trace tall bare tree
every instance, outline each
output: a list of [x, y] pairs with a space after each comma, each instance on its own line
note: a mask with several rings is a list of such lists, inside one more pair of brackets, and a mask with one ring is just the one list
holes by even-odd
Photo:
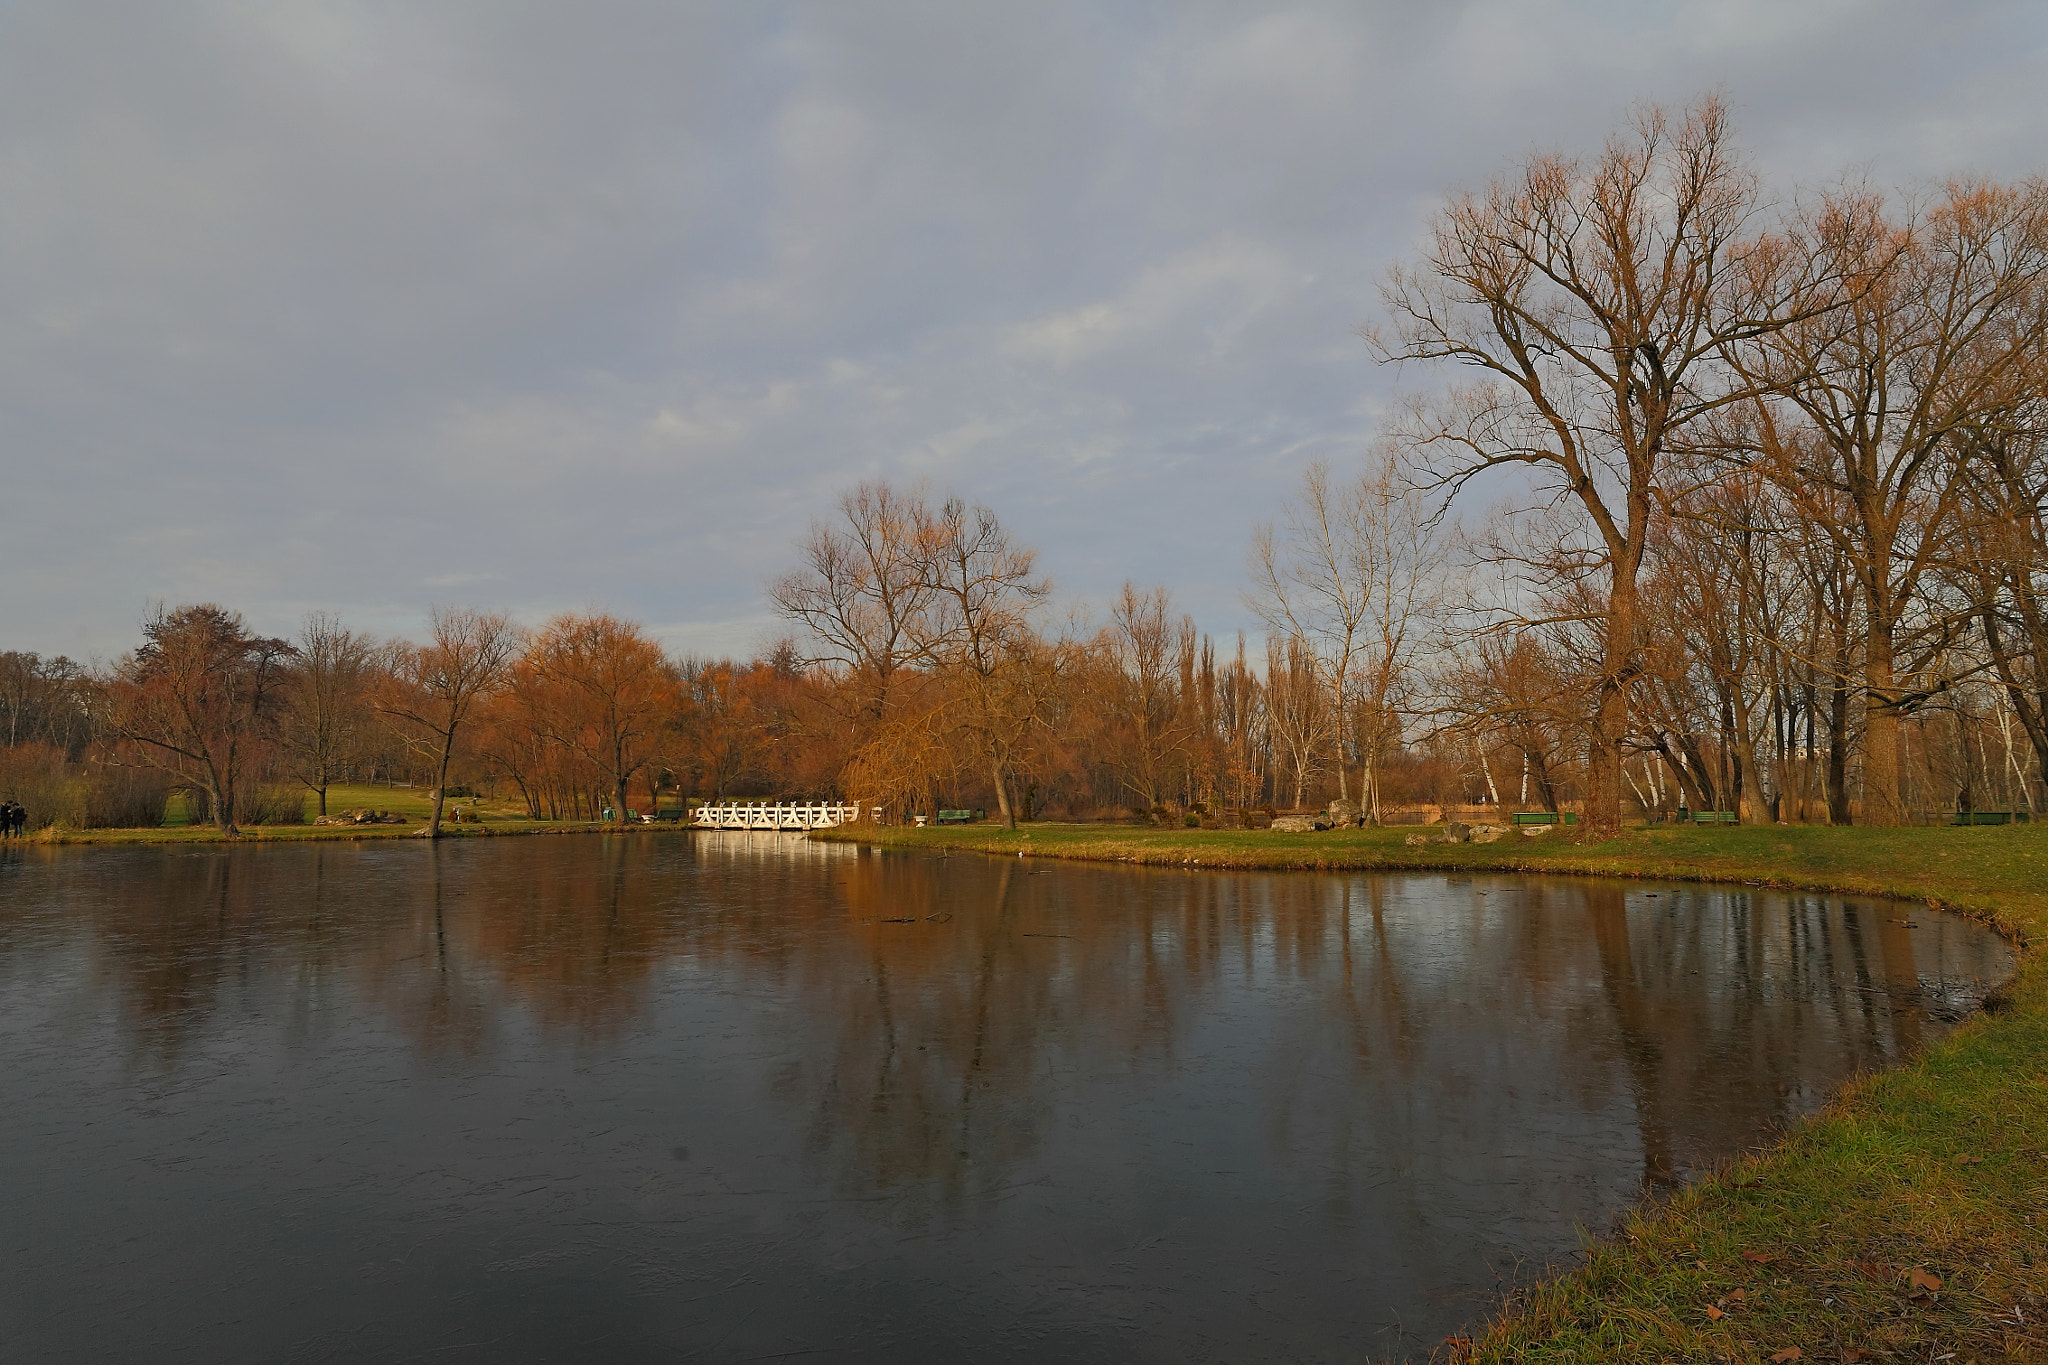
[[1097, 641], [1106, 665], [1100, 699], [1105, 758], [1117, 771], [1127, 792], [1149, 810], [1160, 805], [1176, 759], [1184, 763], [1193, 737], [1191, 688], [1180, 685], [1183, 661], [1192, 675], [1195, 650], [1195, 624], [1184, 614], [1174, 617], [1169, 591], [1162, 587], [1142, 591], [1126, 580], [1113, 607], [1111, 623]]
[[436, 776], [432, 811], [424, 835], [433, 840], [440, 835], [450, 768], [460, 730], [471, 719], [479, 704], [500, 686], [522, 643], [521, 631], [506, 616], [470, 609], [434, 608], [430, 615], [430, 640], [423, 645], [400, 642], [390, 650], [387, 675], [373, 693], [372, 704], [415, 749], [434, 763]]
[[1630, 684], [1637, 671], [1642, 627], [1637, 582], [1667, 454], [1692, 421], [1742, 396], [1725, 374], [1724, 349], [1783, 325], [1797, 283], [1761, 266], [1780, 247], [1748, 237], [1758, 197], [1757, 179], [1732, 146], [1726, 106], [1708, 97], [1674, 120], [1661, 108], [1643, 107], [1591, 164], [1559, 155], [1537, 155], [1481, 192], [1457, 195], [1438, 213], [1421, 262], [1391, 271], [1383, 291], [1392, 331], [1365, 330], [1383, 360], [1452, 362], [1474, 373], [1473, 381], [1417, 411], [1410, 435], [1441, 489], [1452, 493], [1484, 470], [1521, 467], [1558, 503], [1574, 507], [1590, 529], [1584, 555], [1573, 556], [1565, 571], [1599, 583], [1592, 604], [1599, 646], [1585, 829], [1596, 837], [1619, 827]]
[[1292, 806], [1299, 809], [1311, 782], [1320, 774], [1321, 757], [1329, 752], [1329, 734], [1339, 725], [1310, 646], [1298, 636], [1267, 635], [1267, 655], [1263, 688], [1266, 724], [1276, 759], [1272, 776], [1275, 802], [1280, 797], [1280, 760], [1284, 762], [1293, 785]]
[[1012, 772], [1040, 711], [1050, 658], [1037, 645], [1030, 618], [1050, 592], [1050, 583], [1037, 572], [1035, 552], [1014, 541], [991, 509], [950, 498], [935, 516], [920, 549], [920, 577], [930, 594], [930, 607], [919, 622], [916, 642], [919, 655], [958, 689], [960, 722], [992, 784], [1004, 824], [1014, 829], [1017, 818], [1010, 790]]
[[840, 495], [836, 523], [814, 522], [799, 546], [803, 567], [774, 581], [769, 594], [779, 614], [804, 627], [825, 651], [813, 661], [843, 665], [857, 679], [865, 718], [874, 722], [886, 713], [896, 673], [916, 654], [917, 628], [937, 589], [927, 574], [931, 547], [928, 542], [937, 524], [921, 487], [901, 491], [884, 482], [866, 481]]
[[348, 630], [331, 614], [316, 611], [307, 617], [301, 629], [278, 731], [285, 764], [302, 785], [315, 793], [319, 816], [328, 815], [328, 787], [343, 774], [355, 756], [368, 715], [368, 693], [376, 648], [369, 638]]
[[[1285, 505], [1279, 530], [1267, 523], [1255, 528], [1250, 559], [1253, 587], [1245, 601], [1263, 619], [1271, 635], [1300, 642], [1340, 717], [1348, 709], [1352, 668], [1365, 644], [1374, 586], [1368, 577], [1373, 561], [1365, 546], [1370, 537], [1363, 486], [1332, 485], [1329, 463], [1317, 460], [1304, 473], [1298, 497]], [[1349, 798], [1344, 725], [1326, 726], [1340, 798]]]

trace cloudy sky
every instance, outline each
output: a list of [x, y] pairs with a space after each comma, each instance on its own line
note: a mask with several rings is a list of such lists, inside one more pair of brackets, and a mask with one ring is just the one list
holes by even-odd
[[928, 479], [994, 506], [1073, 597], [1099, 603], [1125, 578], [1168, 584], [1208, 630], [1239, 628], [1245, 543], [1310, 459], [1356, 459], [1396, 386], [1353, 333], [1376, 315], [1376, 286], [1448, 189], [1479, 183], [1530, 148], [1594, 149], [1632, 101], [1726, 91], [1743, 141], [1780, 193], [1847, 168], [1898, 185], [1963, 171], [2018, 177], [2048, 163], [2048, 8], [2032, 4], [1696, 3], [864, 3], [184, 3], [0, 0], [0, 646], [105, 658], [128, 648], [151, 601], [220, 600], [279, 634], [319, 607], [380, 633], [415, 629], [430, 603], [500, 606], [528, 620], [595, 603], [643, 620], [678, 650], [746, 651], [775, 633], [761, 587], [838, 489], [860, 478]]

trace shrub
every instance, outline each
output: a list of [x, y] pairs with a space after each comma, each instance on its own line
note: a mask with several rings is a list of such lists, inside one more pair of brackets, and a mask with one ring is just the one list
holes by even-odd
[[27, 810], [29, 828], [42, 829], [59, 822], [78, 827], [84, 820], [84, 784], [72, 774], [64, 752], [50, 745], [26, 744], [0, 750], [0, 800], [13, 799]]
[[239, 803], [238, 823], [255, 826], [302, 825], [307, 823], [307, 793], [301, 788], [265, 785], [257, 788], [253, 794], [245, 795]]
[[92, 764], [83, 785], [83, 806], [78, 823], [84, 828], [123, 828], [156, 827], [164, 823], [170, 788], [166, 775], [153, 769], [125, 764]]

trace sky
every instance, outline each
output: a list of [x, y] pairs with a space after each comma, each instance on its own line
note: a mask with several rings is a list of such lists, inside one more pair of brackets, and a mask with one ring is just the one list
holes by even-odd
[[417, 632], [430, 605], [483, 605], [530, 621], [595, 606], [637, 619], [677, 652], [746, 654], [780, 633], [763, 586], [793, 563], [793, 541], [858, 479], [922, 480], [988, 505], [1041, 556], [1065, 603], [1100, 609], [1125, 579], [1164, 586], [1218, 636], [1254, 624], [1241, 599], [1248, 542], [1313, 460], [1358, 461], [1397, 394], [1440, 377], [1379, 366], [1356, 332], [1377, 319], [1384, 272], [1414, 251], [1436, 205], [1537, 150], [1593, 154], [1637, 100], [1681, 104], [1717, 89], [1775, 198], [1848, 174], [1907, 189], [1961, 173], [2020, 178], [2048, 162], [2048, 5], [1829, 2], [1240, 4], [1170, 3], [619, 3], [0, 0], [0, 647], [107, 660], [132, 647], [151, 605], [216, 600], [277, 635], [322, 609], [376, 635]]

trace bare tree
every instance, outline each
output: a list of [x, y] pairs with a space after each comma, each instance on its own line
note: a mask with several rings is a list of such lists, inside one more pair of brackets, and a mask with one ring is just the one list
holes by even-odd
[[46, 743], [73, 755], [90, 739], [93, 729], [90, 701], [93, 691], [90, 678], [80, 666], [64, 656], [42, 657], [32, 652], [0, 651], [0, 716], [4, 716], [4, 743], [8, 747], [31, 742]]
[[1488, 741], [1511, 750], [1518, 769], [1515, 805], [1525, 808], [1532, 796], [1545, 811], [1558, 812], [1563, 770], [1578, 748], [1577, 739], [1587, 730], [1585, 678], [1574, 674], [1568, 654], [1545, 643], [1539, 631], [1482, 632], [1462, 656], [1447, 660], [1443, 670], [1441, 712], [1455, 719], [1449, 727], [1469, 733], [1480, 750], [1482, 774], [1494, 799], [1503, 801], [1482, 751]]
[[1178, 681], [1184, 659], [1191, 674], [1196, 641], [1193, 620], [1183, 614], [1176, 621], [1167, 589], [1140, 590], [1126, 580], [1113, 607], [1111, 623], [1097, 641], [1105, 662], [1101, 718], [1106, 724], [1105, 758], [1117, 771], [1126, 790], [1148, 810], [1160, 806], [1173, 762], [1184, 759], [1194, 735], [1186, 710], [1192, 699]]
[[436, 775], [432, 813], [425, 834], [430, 840], [439, 838], [449, 771], [459, 732], [480, 703], [500, 685], [521, 644], [521, 632], [506, 616], [469, 609], [434, 608], [430, 615], [430, 641], [423, 646], [400, 642], [390, 650], [388, 674], [373, 695], [373, 705], [414, 748], [434, 763]]
[[[1757, 742], [1774, 693], [1772, 664], [1785, 631], [1783, 593], [1777, 557], [1789, 540], [1778, 520], [1784, 510], [1765, 482], [1753, 475], [1737, 475], [1670, 501], [1670, 511], [1654, 518], [1645, 599], [1667, 623], [1646, 648], [1659, 665], [1647, 669], [1637, 692], [1643, 712], [1659, 721], [1654, 746], [1669, 754], [1666, 739], [1674, 730], [1680, 737], [1679, 760], [1692, 760], [1696, 792], [1707, 793], [1708, 808], [1734, 810], [1740, 818], [1753, 818], [1766, 795]], [[1702, 731], [1717, 735], [1711, 776], [1698, 743]], [[1676, 763], [1683, 783], [1687, 768]]]
[[2024, 393], [2013, 381], [2032, 367], [2048, 334], [2048, 185], [2035, 181], [2015, 188], [1960, 181], [1929, 212], [1892, 219], [1876, 195], [1824, 196], [1794, 234], [1803, 260], [1784, 267], [1804, 278], [1799, 314], [1785, 327], [1727, 339], [1727, 353], [1758, 390], [1753, 460], [1831, 537], [1855, 569], [1866, 623], [1862, 654], [1864, 820], [1875, 825], [1898, 825], [1904, 814], [1900, 784], [1900, 717], [1928, 699], [1911, 679], [1949, 646], [1960, 623], [1938, 613], [1911, 639], [1906, 618], [1921, 604], [1922, 578], [1948, 556], [1962, 483], [1951, 476], [1960, 445]]
[[[1362, 487], [1332, 487], [1328, 462], [1316, 461], [1304, 472], [1299, 498], [1285, 504], [1279, 537], [1271, 524], [1255, 527], [1250, 563], [1254, 586], [1245, 601], [1263, 619], [1272, 635], [1300, 642], [1340, 716], [1347, 709], [1351, 668], [1363, 647], [1374, 584], [1365, 579], [1373, 560], [1364, 548], [1369, 535]], [[1342, 724], [1326, 726], [1341, 798], [1349, 799]]]
[[884, 482], [863, 482], [840, 495], [838, 525], [814, 522], [799, 546], [804, 566], [771, 584], [770, 596], [780, 615], [805, 627], [825, 652], [810, 662], [842, 664], [859, 680], [863, 708], [870, 722], [885, 715], [896, 673], [915, 655], [917, 628], [937, 589], [926, 573], [931, 547], [924, 543], [935, 523], [921, 486], [901, 491]]
[[1447, 579], [1451, 538], [1439, 534], [1424, 499], [1402, 476], [1391, 446], [1375, 446], [1357, 477], [1333, 485], [1327, 463], [1318, 462], [1305, 471], [1299, 498], [1286, 506], [1278, 536], [1271, 525], [1256, 528], [1251, 556], [1254, 590], [1246, 599], [1273, 632], [1305, 641], [1341, 720], [1330, 731], [1340, 798], [1350, 799], [1345, 769], [1347, 747], [1355, 746], [1361, 770], [1359, 801], [1376, 824], [1379, 816], [1381, 762], [1401, 742], [1405, 721], [1401, 706], [1415, 672], [1417, 654], [1440, 616]]
[[[1293, 808], [1300, 809], [1310, 784], [1320, 773], [1319, 756], [1329, 751], [1329, 733], [1337, 727], [1325, 685], [1314, 661], [1312, 648], [1297, 636], [1268, 635], [1264, 685], [1265, 716], [1276, 758], [1283, 759], [1293, 783]], [[1273, 778], [1275, 801], [1279, 796], [1280, 775], [1276, 763]]]
[[1349, 714], [1362, 765], [1361, 798], [1373, 823], [1379, 823], [1383, 760], [1401, 746], [1408, 718], [1407, 709], [1425, 650], [1437, 644], [1454, 584], [1451, 578], [1452, 538], [1439, 532], [1419, 492], [1410, 487], [1398, 469], [1390, 448], [1378, 447], [1351, 491], [1355, 507], [1354, 571], [1364, 605], [1365, 648], [1360, 659]]
[[328, 788], [352, 763], [369, 713], [367, 697], [376, 650], [369, 638], [345, 629], [336, 617], [320, 611], [309, 615], [301, 628], [295, 663], [291, 670], [278, 732], [285, 764], [300, 783], [316, 794], [319, 816], [328, 815]]
[[917, 652], [960, 691], [961, 721], [994, 788], [1003, 821], [1013, 829], [1017, 821], [1009, 787], [1012, 771], [1044, 701], [1046, 653], [1037, 649], [1030, 616], [1050, 593], [1050, 584], [1037, 573], [1035, 552], [1014, 542], [991, 509], [950, 497], [920, 538], [920, 577], [930, 595], [930, 609], [918, 620]]
[[[1757, 198], [1757, 179], [1732, 149], [1725, 106], [1708, 97], [1674, 123], [1661, 108], [1645, 107], [1591, 165], [1557, 155], [1538, 156], [1477, 194], [1457, 195], [1438, 215], [1421, 263], [1391, 271], [1382, 293], [1394, 323], [1391, 335], [1364, 333], [1386, 361], [1450, 361], [1477, 373], [1475, 381], [1416, 413], [1411, 437], [1444, 491], [1454, 492], [1482, 470], [1522, 467], [1554, 500], [1575, 507], [1590, 528], [1587, 550], [1569, 569], [1600, 584], [1587, 598], [1600, 647], [1589, 758], [1586, 831], [1596, 837], [1618, 828], [1630, 685], [1640, 664], [1639, 574], [1666, 454], [1693, 420], [1741, 397], [1740, 387], [1725, 382], [1724, 348], [1783, 325], [1794, 286], [1752, 258], [1774, 254], [1775, 243], [1745, 241]], [[1779, 292], [1754, 287], [1758, 278], [1774, 281]]]
[[206, 795], [212, 820], [227, 837], [237, 836], [237, 806], [262, 751], [270, 741], [293, 648], [285, 640], [255, 636], [238, 615], [211, 603], [164, 611], [160, 608], [144, 625], [144, 644], [118, 665], [111, 690], [110, 731], [132, 742], [148, 762]]
[[1976, 533], [1961, 542], [1958, 557], [1992, 670], [2004, 694], [1999, 720], [2009, 736], [2010, 721], [2017, 720], [2034, 750], [2039, 780], [2048, 784], [2048, 512], [2048, 411], [2048, 393], [2006, 428], [1975, 431], [1968, 442], [1963, 478]]

